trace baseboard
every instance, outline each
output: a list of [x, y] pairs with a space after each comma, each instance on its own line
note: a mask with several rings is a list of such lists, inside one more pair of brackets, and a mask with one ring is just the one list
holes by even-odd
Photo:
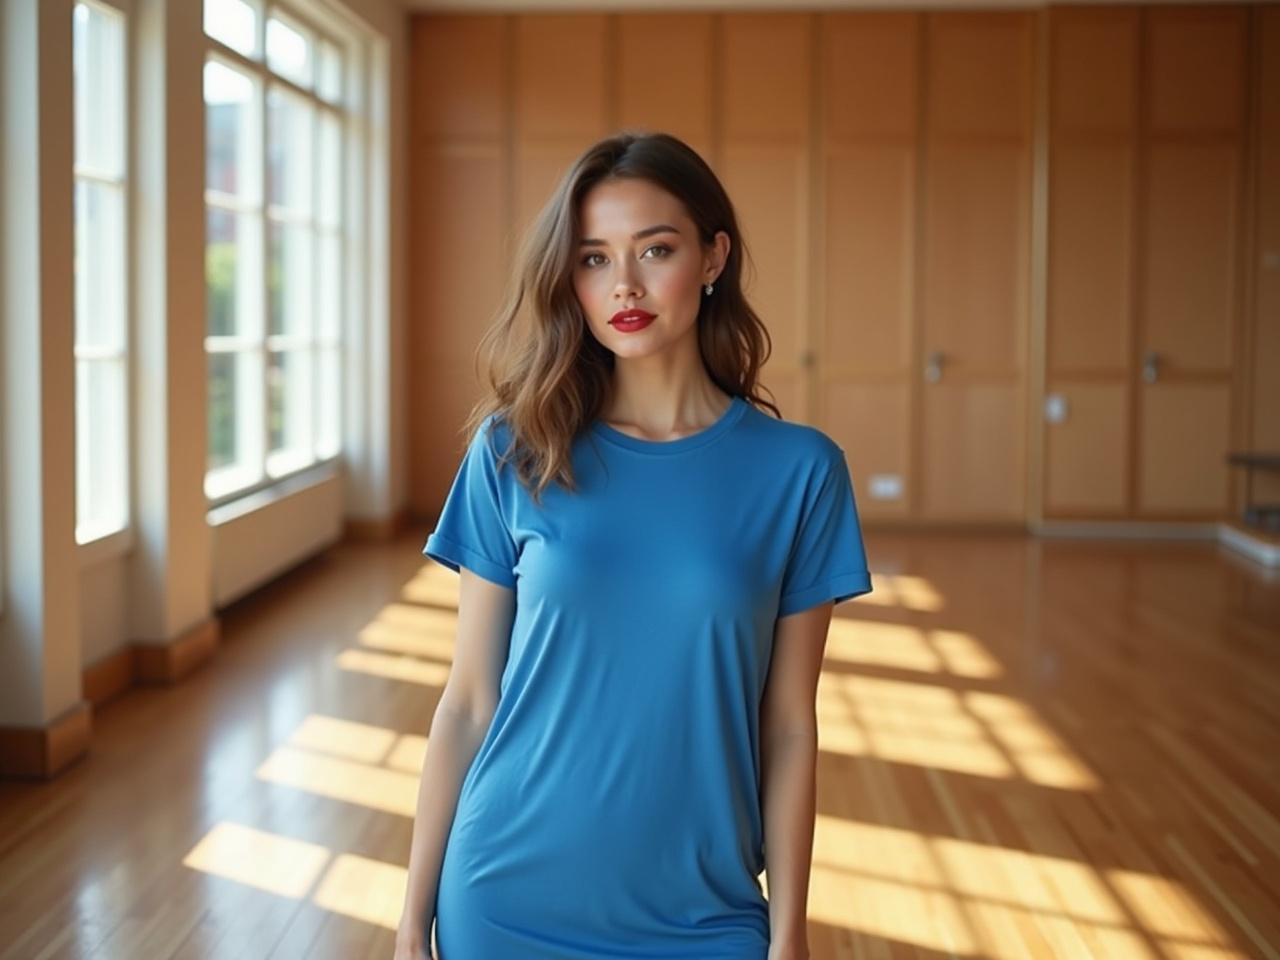
[[349, 518], [344, 521], [344, 539], [362, 542], [384, 542], [394, 539], [411, 524], [412, 518], [407, 506], [394, 511], [390, 516], [369, 519]]
[[10, 727], [0, 728], [0, 777], [18, 779], [51, 779], [88, 752], [92, 726], [92, 705], [86, 700], [81, 700], [43, 728]]
[[190, 629], [173, 641], [166, 643], [133, 643], [134, 657], [134, 679], [136, 683], [169, 684], [180, 680], [212, 657], [216, 651], [220, 638], [220, 618], [212, 616], [202, 623]]
[[1237, 521], [1230, 521], [1219, 524], [1219, 541], [1226, 546], [1269, 569], [1280, 568], [1280, 535], [1252, 529]]
[[1213, 522], [1136, 521], [1124, 520], [1047, 520], [1029, 524], [1028, 531], [1036, 536], [1048, 538], [1064, 538], [1134, 540], [1204, 540], [1213, 541], [1218, 539], [1217, 524]]
[[50, 779], [88, 751], [91, 734], [93, 711], [134, 687], [143, 684], [171, 684], [179, 681], [213, 656], [220, 641], [220, 620], [215, 616], [190, 629], [169, 644], [131, 643], [82, 670], [83, 700], [45, 727], [0, 727], [0, 778]]

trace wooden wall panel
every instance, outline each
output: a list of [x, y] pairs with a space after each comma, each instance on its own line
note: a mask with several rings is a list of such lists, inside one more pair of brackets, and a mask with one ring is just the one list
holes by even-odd
[[514, 119], [517, 141], [545, 141], [603, 135], [606, 120], [607, 92], [605, 39], [607, 20], [604, 14], [522, 15], [515, 18], [514, 85], [515, 110]]
[[418, 175], [431, 182], [451, 185], [452, 189], [430, 191], [415, 212], [423, 226], [422, 258], [417, 261], [417, 306], [431, 319], [430, 353], [433, 363], [468, 363], [484, 329], [499, 305], [501, 284], [495, 281], [493, 259], [507, 225], [507, 211], [504, 201], [505, 161], [500, 151], [487, 145], [439, 147], [424, 153], [414, 167]]
[[1128, 415], [1129, 385], [1125, 376], [1092, 381], [1076, 380], [1058, 384], [1054, 389], [1068, 397], [1069, 415], [1065, 421], [1052, 427], [1052, 444], [1046, 472], [1046, 502], [1058, 517], [1125, 517], [1129, 512], [1128, 488], [1131, 440]]
[[1234, 305], [1237, 294], [1235, 273], [1238, 229], [1239, 143], [1154, 143], [1150, 145], [1146, 174], [1147, 201], [1144, 287], [1144, 330], [1149, 348], [1158, 351], [1165, 360], [1181, 368], [1227, 374], [1232, 360]]
[[[1038, 498], [1048, 518], [1199, 519], [1219, 516], [1230, 501], [1221, 456], [1235, 434], [1242, 445], [1275, 446], [1275, 314], [1280, 198], [1267, 187], [1280, 152], [1280, 118], [1261, 91], [1280, 88], [1280, 75], [1262, 56], [1256, 74], [1248, 73], [1249, 24], [1259, 27], [1259, 51], [1280, 48], [1280, 17], [1264, 8], [1218, 6], [1076, 6], [1029, 10], [416, 15], [413, 19], [410, 106], [412, 500], [415, 513], [433, 515], [456, 466], [456, 425], [480, 389], [470, 374], [474, 345], [498, 304], [515, 240], [581, 149], [614, 129], [666, 129], [687, 141], [713, 164], [735, 201], [749, 248], [747, 291], [771, 332], [774, 351], [762, 375], [788, 419], [816, 423], [840, 442], [853, 465], [860, 507], [868, 519], [1019, 522], [1027, 517], [1030, 376], [1033, 174], [1047, 177], [1043, 306], [1046, 393], [1066, 399], [1067, 419], [1045, 425]], [[1036, 171], [1037, 28], [1049, 26], [1046, 165]], [[1250, 190], [1258, 191], [1258, 268], [1244, 269], [1252, 255]], [[1142, 378], [1145, 354], [1157, 354], [1155, 382]], [[897, 479], [900, 495], [879, 499], [872, 493]], [[1245, 149], [1258, 147], [1253, 184]]]
[[1022, 406], [1010, 401], [1010, 388], [1002, 383], [977, 381], [938, 384], [925, 392], [923, 447], [926, 451], [924, 503], [931, 519], [991, 522], [1013, 516], [1010, 505], [1021, 505], [1024, 493], [1020, 439], [1025, 422]]
[[604, 14], [527, 14], [515, 18], [513, 147], [515, 235], [520, 235], [547, 200], [559, 179], [576, 156], [606, 134], [609, 122], [608, 70], [606, 38], [608, 19]]
[[1043, 513], [1049, 519], [1128, 516], [1131, 508], [1135, 326], [1133, 322], [1137, 259], [1135, 244], [1139, 102], [1140, 15], [1135, 8], [1055, 7], [1050, 20], [1048, 260], [1046, 302], [1046, 395], [1066, 402], [1065, 420], [1045, 424]]
[[1139, 432], [1137, 514], [1157, 518], [1218, 519], [1229, 507], [1229, 471], [1223, 456], [1229, 444], [1237, 333], [1241, 317], [1241, 260], [1244, 158], [1243, 96], [1247, 59], [1245, 7], [1160, 7], [1144, 11], [1147, 54], [1143, 80], [1147, 120], [1143, 133], [1143, 178], [1139, 326], [1142, 385], [1138, 395]]
[[1181, 133], [1200, 135], [1215, 132], [1233, 138], [1239, 134], [1244, 118], [1244, 93], [1246, 81], [1244, 67], [1247, 6], [1202, 5], [1185, 7], [1161, 6], [1147, 11], [1147, 83], [1149, 131], [1154, 134]]
[[[1255, 196], [1252, 207], [1256, 212], [1256, 247], [1245, 252], [1253, 256], [1256, 268], [1250, 277], [1252, 310], [1249, 319], [1249, 349], [1242, 354], [1249, 377], [1245, 397], [1246, 421], [1240, 447], [1263, 451], [1280, 451], [1280, 5], [1266, 5], [1255, 8], [1257, 69], [1254, 95], [1257, 153], [1253, 181]], [[1280, 503], [1280, 473], [1256, 477], [1254, 494], [1260, 502]], [[1243, 503], [1243, 477], [1239, 477], [1240, 499]]]
[[1134, 146], [1122, 137], [1102, 139], [1083, 137], [1072, 141], [1064, 130], [1052, 154], [1053, 184], [1050, 221], [1050, 268], [1048, 342], [1050, 373], [1055, 388], [1072, 375], [1100, 373], [1126, 380], [1132, 353]]
[[1024, 519], [1026, 503], [1026, 352], [1029, 328], [1033, 14], [1024, 12], [930, 13], [927, 19], [927, 69], [921, 348], [925, 358], [941, 358], [923, 388], [920, 517], [995, 522]]
[[1201, 516], [1216, 517], [1226, 508], [1229, 474], [1224, 467], [1224, 458], [1228, 448], [1228, 425], [1230, 417], [1230, 395], [1221, 384], [1210, 382], [1182, 382], [1175, 387], [1149, 391], [1144, 398], [1144, 433], [1142, 446], [1140, 502], [1144, 511], [1167, 517]]
[[774, 393], [785, 417], [797, 420], [812, 419], [805, 381], [810, 343], [808, 324], [810, 310], [809, 273], [812, 244], [810, 234], [810, 132], [812, 21], [810, 15], [783, 13], [746, 14], [734, 13], [722, 16], [722, 54], [717, 84], [722, 130], [717, 169], [734, 203], [749, 256], [744, 275], [745, 291], [771, 333], [773, 353], [762, 369], [761, 383]]
[[[822, 238], [815, 255], [818, 326], [815, 339], [816, 421], [840, 443], [850, 460], [861, 514], [867, 518], [909, 516], [913, 490], [912, 437], [916, 427], [912, 394], [918, 372], [915, 339], [919, 142], [919, 49], [922, 17], [915, 13], [848, 12], [821, 15], [819, 28], [821, 65], [818, 199], [814, 206]], [[880, 480], [895, 480], [884, 494]]]
[[710, 162], [713, 157], [712, 55], [714, 19], [709, 13], [671, 13], [649, 14], [628, 13], [617, 15], [616, 74], [618, 89], [617, 124], [624, 128], [634, 127], [668, 132], [683, 140]]
[[423, 146], [422, 140], [452, 141], [468, 140], [498, 143], [505, 137], [507, 123], [503, 85], [503, 44], [506, 25], [503, 17], [489, 16], [440, 15], [435, 17], [414, 19], [412, 33], [411, 81], [413, 85], [411, 125], [415, 152]]
[[413, 512], [431, 517], [442, 503], [461, 449], [457, 431], [477, 393], [470, 370], [473, 351], [498, 305], [503, 286], [497, 279], [509, 268], [504, 245], [509, 223], [507, 143], [510, 111], [506, 91], [507, 19], [501, 16], [442, 16], [414, 19], [411, 35], [410, 158], [409, 304], [410, 396], [410, 501]]

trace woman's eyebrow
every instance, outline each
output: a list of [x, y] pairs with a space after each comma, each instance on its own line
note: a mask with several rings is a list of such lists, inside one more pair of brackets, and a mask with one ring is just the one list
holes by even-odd
[[[641, 230], [633, 234], [633, 239], [638, 240], [658, 233], [669, 232], [678, 234], [681, 232], [673, 226], [666, 224], [659, 224]], [[594, 238], [586, 238], [580, 241], [580, 246], [595, 245], [606, 245], [606, 241]]]

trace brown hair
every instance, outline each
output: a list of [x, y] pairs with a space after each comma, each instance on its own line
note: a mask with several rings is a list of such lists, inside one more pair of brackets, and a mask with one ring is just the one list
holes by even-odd
[[641, 178], [663, 188], [682, 202], [706, 247], [721, 229], [730, 237], [730, 252], [710, 296], [703, 296], [697, 322], [701, 355], [711, 380], [724, 391], [782, 416], [774, 403], [759, 396], [758, 373], [771, 351], [770, 335], [742, 292], [742, 270], [749, 259], [731, 202], [715, 173], [693, 149], [674, 136], [661, 132], [623, 131], [591, 146], [571, 165], [521, 240], [516, 266], [497, 314], [478, 345], [476, 360], [484, 359], [489, 392], [471, 411], [462, 431], [471, 438], [491, 413], [508, 426], [512, 446], [500, 456], [515, 463], [519, 477], [538, 502], [542, 490], [555, 479], [572, 492], [576, 487], [569, 458], [573, 440], [599, 413], [611, 380], [615, 356], [591, 334], [573, 288], [572, 275], [581, 235], [581, 201], [591, 188], [605, 179]]

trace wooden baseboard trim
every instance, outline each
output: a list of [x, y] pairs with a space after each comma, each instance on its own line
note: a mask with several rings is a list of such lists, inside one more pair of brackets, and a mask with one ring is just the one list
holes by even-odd
[[91, 737], [92, 721], [92, 705], [86, 700], [81, 700], [46, 726], [33, 728], [15, 727], [0, 728], [0, 777], [28, 779], [50, 779], [87, 753]]
[[133, 644], [128, 644], [119, 650], [99, 660], [82, 671], [82, 692], [84, 697], [96, 708], [113, 699], [133, 686], [135, 682], [135, 653]]
[[412, 520], [408, 507], [402, 507], [386, 517], [370, 519], [346, 519], [344, 526], [344, 535], [346, 539], [362, 542], [385, 542], [393, 539], [409, 526]]
[[134, 660], [133, 676], [136, 683], [170, 684], [180, 680], [212, 657], [216, 651], [220, 638], [220, 622], [218, 617], [211, 617], [202, 623], [190, 629], [172, 642], [159, 644], [147, 643], [137, 643], [133, 644]]
[[93, 710], [140, 684], [169, 684], [181, 680], [214, 655], [220, 642], [220, 619], [214, 616], [186, 632], [169, 644], [133, 643], [85, 668], [82, 673], [83, 700], [45, 727], [0, 727], [0, 778], [50, 779], [88, 751], [91, 735]]

